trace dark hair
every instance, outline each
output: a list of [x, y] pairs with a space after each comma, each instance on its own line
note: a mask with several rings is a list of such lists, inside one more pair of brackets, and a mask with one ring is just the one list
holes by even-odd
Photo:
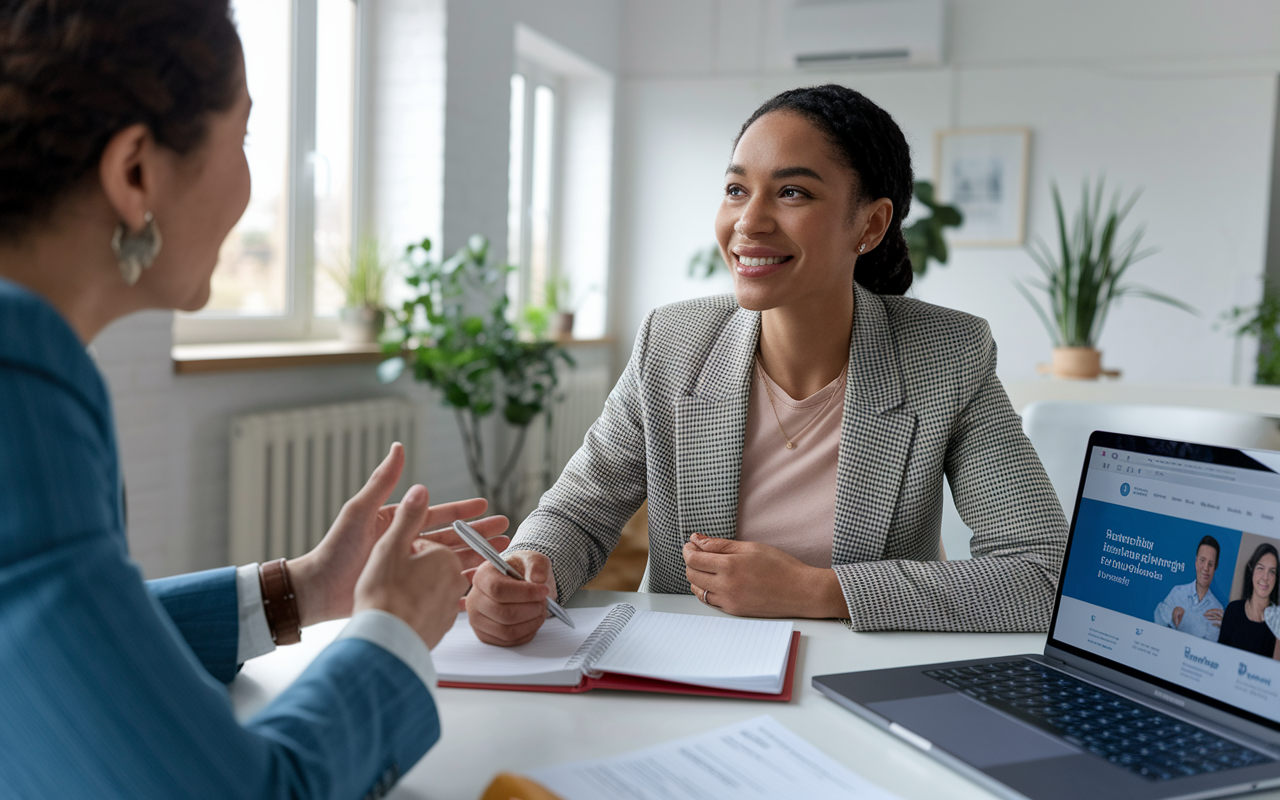
[[859, 92], [835, 83], [784, 91], [762, 104], [741, 127], [735, 143], [756, 120], [770, 112], [785, 111], [801, 115], [826, 135], [840, 159], [856, 174], [859, 196], [855, 200], [872, 200], [885, 197], [893, 202], [893, 217], [881, 242], [872, 250], [858, 257], [855, 280], [869, 290], [881, 294], [902, 295], [911, 286], [913, 275], [907, 245], [901, 229], [902, 222], [909, 212], [914, 186], [909, 146], [902, 131], [889, 114]]
[[1221, 550], [1218, 542], [1212, 535], [1205, 535], [1201, 540], [1196, 550], [1197, 554], [1200, 547], [1209, 546], [1215, 550], [1215, 562], [1220, 561]]
[[47, 216], [59, 200], [95, 169], [110, 138], [129, 125], [144, 123], [159, 144], [185, 155], [205, 142], [210, 112], [228, 110], [236, 98], [240, 44], [227, 0], [0, 0], [0, 237], [13, 239]]
[[[1244, 570], [1244, 584], [1241, 600], [1246, 601], [1252, 598], [1253, 591], [1252, 574], [1262, 556], [1269, 554], [1276, 559], [1278, 567], [1280, 569], [1280, 554], [1274, 546], [1268, 543], [1263, 543], [1258, 546], [1247, 563]], [[1273, 605], [1280, 605], [1280, 580], [1272, 585], [1269, 601]]]

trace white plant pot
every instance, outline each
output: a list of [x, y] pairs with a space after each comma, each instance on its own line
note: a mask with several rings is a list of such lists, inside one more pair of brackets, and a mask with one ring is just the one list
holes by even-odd
[[385, 312], [380, 309], [365, 307], [343, 307], [339, 313], [339, 337], [342, 341], [350, 343], [369, 344], [376, 343], [383, 329], [385, 318]]

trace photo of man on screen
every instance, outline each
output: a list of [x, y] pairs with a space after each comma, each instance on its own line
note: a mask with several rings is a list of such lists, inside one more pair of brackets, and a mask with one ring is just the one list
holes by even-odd
[[1218, 641], [1224, 606], [1210, 590], [1220, 557], [1220, 545], [1214, 537], [1206, 535], [1201, 540], [1196, 550], [1195, 569], [1196, 580], [1191, 583], [1174, 587], [1155, 610], [1154, 619], [1159, 624], [1211, 641]]

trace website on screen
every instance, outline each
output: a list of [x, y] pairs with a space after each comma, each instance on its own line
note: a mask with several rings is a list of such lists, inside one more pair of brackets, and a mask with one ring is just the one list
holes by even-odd
[[1096, 447], [1090, 453], [1087, 474], [1063, 580], [1063, 594], [1052, 638], [1267, 718], [1280, 722], [1280, 521], [1280, 474]]

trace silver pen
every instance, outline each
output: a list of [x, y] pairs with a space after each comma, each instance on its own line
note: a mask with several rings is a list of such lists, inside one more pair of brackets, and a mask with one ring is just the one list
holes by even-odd
[[[466, 522], [460, 520], [453, 523], [453, 528], [464, 541], [476, 552], [482, 556], [501, 572], [506, 575], [520, 581], [527, 580], [521, 574], [508, 564], [494, 548], [490, 545], [487, 539]], [[571, 628], [576, 627], [564, 608], [549, 596], [546, 601], [548, 609], [551, 614]]]

